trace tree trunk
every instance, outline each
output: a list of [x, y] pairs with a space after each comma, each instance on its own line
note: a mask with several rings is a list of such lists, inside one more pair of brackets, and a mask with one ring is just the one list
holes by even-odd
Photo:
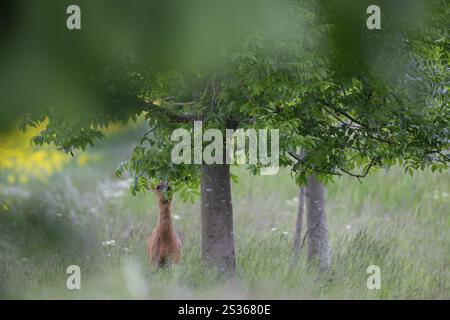
[[299, 189], [298, 204], [298, 208], [297, 215], [295, 232], [294, 236], [293, 259], [292, 263], [293, 262], [294, 264], [298, 262], [298, 260], [302, 244], [302, 236], [303, 218], [304, 214], [305, 194], [305, 189], [306, 188], [302, 187]]
[[307, 205], [307, 226], [308, 261], [310, 264], [318, 267], [320, 271], [326, 271], [330, 265], [330, 253], [325, 207], [325, 189], [323, 185], [316, 180], [315, 175], [308, 178]]
[[216, 268], [222, 273], [234, 273], [235, 269], [235, 256], [233, 226], [233, 215], [231, 194], [230, 173], [230, 166], [225, 164], [221, 165], [218, 164], [208, 165], [203, 164], [201, 171], [201, 212], [202, 234], [202, 259], [205, 266], [212, 268]]

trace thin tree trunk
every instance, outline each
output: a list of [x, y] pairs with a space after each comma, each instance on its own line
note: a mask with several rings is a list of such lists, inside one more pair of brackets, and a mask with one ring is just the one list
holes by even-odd
[[233, 215], [231, 194], [230, 173], [230, 169], [229, 165], [212, 164], [214, 165], [202, 165], [201, 174], [201, 212], [202, 234], [202, 259], [205, 266], [212, 268], [216, 268], [223, 273], [234, 273], [235, 269], [235, 255], [233, 225]]
[[330, 253], [326, 215], [325, 210], [325, 189], [323, 185], [316, 180], [315, 176], [311, 176], [308, 180], [307, 203], [307, 223], [308, 233], [307, 237], [308, 251], [308, 261], [310, 264], [318, 267], [321, 272], [326, 271], [330, 265]]
[[297, 263], [298, 261], [302, 243], [302, 236], [303, 218], [304, 214], [305, 196], [305, 189], [306, 188], [302, 187], [299, 189], [298, 204], [298, 208], [296, 221], [296, 225], [294, 237], [293, 258], [293, 264]]

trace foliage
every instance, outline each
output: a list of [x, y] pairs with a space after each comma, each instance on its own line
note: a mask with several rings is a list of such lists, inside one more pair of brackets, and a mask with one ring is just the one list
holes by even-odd
[[[52, 143], [70, 153], [75, 149], [84, 150], [102, 138], [101, 129], [110, 123], [125, 122], [144, 114], [150, 129], [139, 142], [130, 160], [119, 167], [118, 176], [127, 169], [134, 177], [133, 193], [142, 190], [155, 180], [169, 180], [176, 190], [194, 190], [198, 182], [198, 166], [172, 165], [169, 152], [174, 144], [170, 139], [172, 130], [182, 127], [192, 130], [193, 120], [202, 119], [205, 128], [281, 128], [281, 165], [290, 166], [297, 182], [304, 184], [308, 175], [315, 174], [322, 180], [346, 174], [362, 179], [374, 168], [386, 168], [401, 163], [405, 171], [411, 174], [416, 170], [431, 166], [432, 170], [443, 171], [448, 165], [449, 134], [448, 73], [448, 29], [442, 28], [443, 14], [436, 10], [443, 4], [448, 12], [448, 6], [438, 1], [423, 3], [431, 19], [412, 25], [395, 23], [394, 28], [386, 27], [381, 33], [362, 29], [355, 35], [360, 41], [357, 52], [370, 51], [369, 55], [356, 54], [354, 64], [344, 60], [349, 51], [343, 49], [342, 38], [336, 35], [343, 20], [323, 13], [343, 8], [318, 2], [314, 6], [299, 0], [282, 2], [269, 16], [269, 22], [240, 30], [238, 38], [222, 46], [213, 47], [211, 63], [200, 63], [202, 55], [186, 57], [189, 64], [167, 63], [160, 66], [142, 58], [130, 47], [112, 54], [113, 58], [98, 65], [92, 86], [100, 91], [109, 108], [69, 116], [48, 108], [25, 119], [25, 124], [32, 125], [46, 118], [50, 120], [46, 129], [33, 139], [36, 144]], [[256, 174], [262, 165], [248, 167]], [[211, 21], [207, 20], [199, 29], [207, 29]], [[187, 39], [195, 39], [196, 32], [187, 35]], [[397, 63], [398, 67], [392, 69], [388, 61]]]

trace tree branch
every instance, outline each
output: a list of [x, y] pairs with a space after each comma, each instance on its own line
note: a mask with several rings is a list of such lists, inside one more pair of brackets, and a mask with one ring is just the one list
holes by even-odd
[[366, 177], [368, 173], [369, 173], [371, 168], [375, 163], [376, 159], [372, 159], [368, 166], [365, 169], [362, 174], [355, 174], [344, 169], [340, 167], [339, 168], [341, 171], [353, 177], [356, 177], [360, 183], [362, 183], [360, 179]]
[[187, 106], [194, 105], [195, 103], [195, 101], [180, 102], [172, 101], [170, 101], [176, 97], [167, 97], [163, 99], [163, 101], [170, 105], [177, 106]]
[[[349, 171], [340, 167], [338, 167], [340, 171], [341, 171], [350, 176], [357, 178], [360, 183], [362, 181], [359, 179], [366, 177], [370, 171], [370, 169], [374, 166], [377, 159], [375, 158], [370, 161], [370, 162], [361, 174], [356, 174]], [[315, 168], [309, 166], [307, 167], [319, 173], [334, 175], [337, 176], [342, 176], [342, 174], [337, 172], [332, 172]], [[301, 163], [305, 165], [305, 164], [304, 160], [305, 156], [296, 154], [297, 153], [292, 152], [288, 152], [289, 154], [290, 155]]]
[[[328, 171], [315, 168], [313, 168], [310, 166], [308, 166], [308, 168], [318, 173], [327, 174], [338, 176], [342, 176], [342, 174], [335, 172]], [[306, 157], [303, 155], [299, 155], [291, 151], [287, 153], [304, 165], [306, 165], [306, 164], [303, 159]]]
[[187, 122], [200, 121], [201, 117], [189, 114], [178, 114], [166, 109], [162, 107], [160, 107], [150, 103], [145, 103], [144, 106], [147, 109], [152, 112], [155, 112], [169, 119], [170, 121], [175, 122]]
[[[359, 130], [358, 128], [362, 127], [367, 129], [368, 126], [357, 120], [344, 111], [334, 107], [330, 104], [325, 101], [322, 101], [325, 107], [326, 112], [333, 116], [336, 119], [349, 128], [353, 130]], [[375, 136], [371, 134], [366, 131], [365, 133], [368, 137], [381, 142], [386, 143], [393, 143], [390, 140], [376, 136]], [[357, 127], [344, 121], [337, 116], [337, 115], [332, 112], [331, 112], [326, 108], [329, 108], [335, 112], [345, 117], [351, 121], [357, 124], [359, 127]]]

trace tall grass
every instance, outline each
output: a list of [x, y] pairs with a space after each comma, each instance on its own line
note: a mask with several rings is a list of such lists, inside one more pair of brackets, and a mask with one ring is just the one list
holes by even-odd
[[[144, 244], [156, 222], [157, 212], [153, 195], [148, 193], [132, 197], [126, 189], [127, 183], [113, 177], [114, 165], [127, 158], [129, 150], [126, 139], [106, 143], [97, 162], [92, 162], [83, 168], [71, 166], [54, 176], [46, 186], [36, 182], [20, 187], [25, 191], [0, 195], [8, 204], [9, 210], [0, 213], [0, 298], [53, 298], [76, 299], [80, 298], [187, 299], [195, 298], [262, 299], [450, 299], [450, 195], [450, 175], [419, 172], [413, 179], [397, 169], [368, 176], [362, 184], [350, 178], [342, 178], [327, 186], [327, 206], [332, 252], [332, 264], [329, 274], [320, 277], [306, 266], [304, 251], [297, 266], [290, 267], [296, 212], [297, 189], [285, 169], [275, 176], [255, 177], [235, 168], [241, 180], [232, 186], [235, 221], [237, 272], [235, 279], [224, 279], [202, 268], [200, 253], [200, 203], [184, 204], [177, 198], [174, 203], [175, 226], [183, 242], [183, 262], [176, 268], [160, 271], [148, 267]], [[66, 267], [73, 264], [81, 266], [82, 290], [66, 290]], [[381, 269], [381, 290], [369, 290], [366, 286], [368, 265], [378, 265]]]

